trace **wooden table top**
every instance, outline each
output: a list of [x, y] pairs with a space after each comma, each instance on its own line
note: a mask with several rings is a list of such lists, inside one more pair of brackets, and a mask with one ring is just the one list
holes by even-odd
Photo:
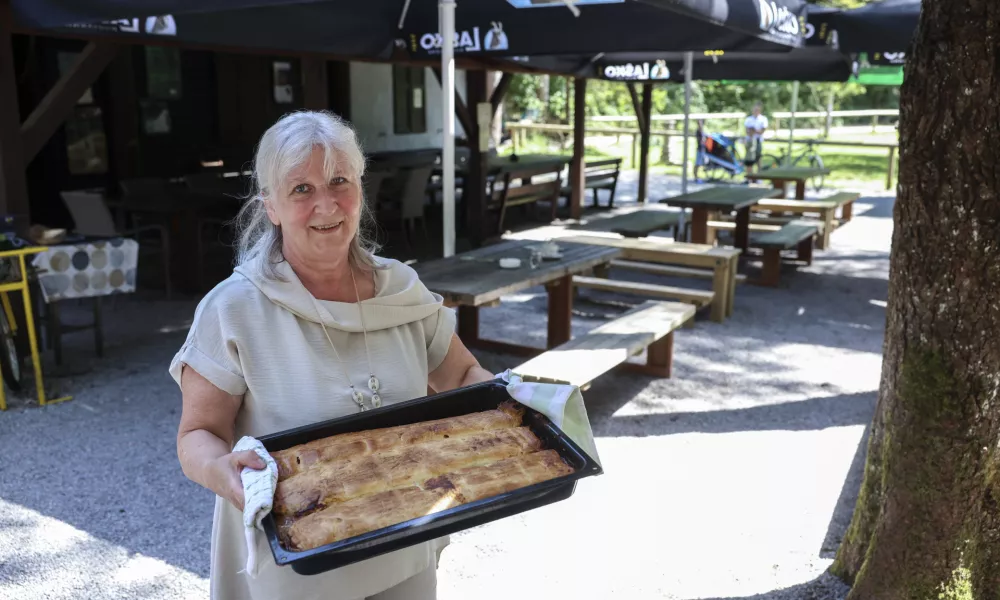
[[651, 209], [642, 209], [605, 218], [595, 219], [583, 225], [570, 226], [569, 229], [585, 231], [602, 231], [616, 233], [623, 236], [636, 238], [645, 237], [654, 232], [669, 229], [678, 224], [680, 217], [680, 213], [675, 211]]
[[782, 191], [771, 188], [740, 186], [715, 186], [690, 193], [660, 200], [659, 203], [688, 208], [705, 208], [711, 210], [722, 210], [735, 211], [752, 206], [763, 199], [779, 197]]
[[760, 172], [746, 174], [747, 179], [753, 180], [792, 181], [800, 181], [821, 175], [828, 175], [832, 172], [827, 168], [805, 167], [773, 167], [773, 168], [761, 170]]
[[[529, 265], [531, 248], [542, 243], [525, 240], [511, 240], [450, 257], [412, 265], [427, 288], [457, 304], [468, 306], [479, 306], [497, 300], [502, 296], [554, 281], [568, 275], [578, 274], [599, 265], [607, 263], [621, 255], [621, 249], [583, 244], [557, 242], [563, 257], [557, 260], [545, 260], [534, 270]], [[516, 269], [504, 269], [499, 266], [499, 258], [521, 258], [522, 266]]]

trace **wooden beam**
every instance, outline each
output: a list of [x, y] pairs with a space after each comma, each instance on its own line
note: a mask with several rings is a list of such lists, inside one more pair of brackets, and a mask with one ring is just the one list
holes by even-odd
[[630, 83], [626, 83], [637, 119], [637, 124], [640, 131], [644, 131], [646, 128], [643, 119], [644, 111], [634, 83], [628, 82]]
[[572, 218], [579, 219], [583, 212], [582, 204], [585, 191], [585, 113], [586, 91], [587, 80], [583, 78], [576, 78], [574, 82], [574, 102], [573, 121], [574, 125], [573, 142], [573, 156], [569, 171], [571, 192], [570, 199], [570, 214]]
[[20, 127], [25, 167], [37, 154], [56, 130], [64, 123], [80, 98], [93, 83], [117, 54], [119, 46], [114, 44], [90, 42], [80, 54], [67, 73], [62, 76]]
[[652, 84], [646, 82], [642, 87], [642, 94], [641, 115], [639, 119], [641, 129], [640, 132], [640, 152], [639, 171], [638, 192], [637, 196], [640, 203], [645, 203], [647, 199], [648, 183], [648, 175], [650, 136], [651, 115], [652, 105]]
[[[467, 176], [463, 188], [463, 202], [466, 213], [467, 230], [473, 247], [478, 247], [486, 240], [486, 184], [488, 167], [487, 165], [488, 155], [479, 148], [479, 123], [469, 115], [470, 127], [466, 130], [470, 153]], [[486, 71], [466, 71], [466, 95], [468, 106], [475, 107], [480, 103], [489, 101], [489, 83]], [[458, 104], [456, 97], [456, 114]]]
[[[463, 100], [456, 86], [455, 95], [455, 109], [456, 117], [463, 129], [464, 134], [470, 145], [472, 144], [472, 132], [475, 131], [475, 124], [467, 106]], [[432, 70], [439, 84], [443, 88], [441, 70], [436, 68]]]
[[493, 114], [495, 115], [500, 105], [503, 101], [509, 88], [513, 78], [513, 74], [508, 72], [504, 72], [492, 93], [490, 97], [490, 102], [492, 106]]
[[307, 54], [300, 59], [303, 93], [303, 107], [310, 110], [329, 110], [329, 85], [327, 73], [327, 62], [324, 58]]
[[28, 202], [27, 185], [20, 130], [20, 116], [12, 42], [11, 21], [8, 14], [9, 6], [4, 2], [0, 2], [0, 214], [14, 215], [16, 220], [15, 227], [27, 229], [29, 208]]

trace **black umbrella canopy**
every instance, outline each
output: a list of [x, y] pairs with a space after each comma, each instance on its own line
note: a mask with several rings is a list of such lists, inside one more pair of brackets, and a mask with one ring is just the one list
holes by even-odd
[[698, 18], [779, 43], [796, 46], [801, 44], [805, 24], [807, 5], [803, 0], [641, 0], [650, 4], [692, 15]]
[[[130, 38], [141, 43], [165, 40], [208, 46], [325, 53], [349, 57], [388, 59], [395, 49], [407, 51], [413, 59], [430, 58], [440, 53], [437, 0], [367, 0], [355, 4], [336, 0], [270, 0], [203, 0], [199, 4], [186, 0], [13, 0], [18, 26], [31, 30], [43, 27], [45, 32]], [[563, 3], [543, 0], [457, 0], [455, 57], [481, 58], [543, 54], [585, 54], [609, 51], [698, 50], [742, 50], [760, 52], [784, 52], [791, 48], [764, 31], [750, 34], [635, 0], [575, 0], [578, 16]]]
[[[785, 53], [728, 52], [712, 52], [696, 54], [693, 62], [692, 79], [706, 81], [732, 80], [842, 82], [850, 78], [852, 71], [852, 60], [832, 47], [808, 47], [795, 49]], [[524, 66], [552, 73], [611, 80], [650, 83], [665, 82], [680, 83], [685, 80], [682, 53], [610, 53], [591, 57], [569, 56], [555, 56], [533, 57], [519, 61]]]
[[869, 52], [901, 53], [907, 50], [913, 38], [919, 20], [921, 7], [920, 0], [884, 0], [856, 9], [832, 12], [821, 17], [835, 32], [836, 40], [841, 50], [848, 53]]
[[32, 28], [50, 28], [81, 23], [90, 23], [120, 19], [131, 19], [156, 15], [175, 15], [199, 12], [215, 12], [263, 6], [302, 3], [304, 0], [11, 0], [15, 21], [22, 26]]
[[[633, 0], [575, 0], [576, 15], [562, 2], [547, 0], [458, 0], [456, 12], [456, 55], [501, 57], [610, 52], [734, 50], [765, 52], [787, 52], [798, 40], [777, 39], [763, 31], [748, 33], [676, 11]], [[413, 0], [403, 22], [402, 37], [408, 51], [415, 57], [428, 57], [440, 54], [437, 6], [434, 0]]]

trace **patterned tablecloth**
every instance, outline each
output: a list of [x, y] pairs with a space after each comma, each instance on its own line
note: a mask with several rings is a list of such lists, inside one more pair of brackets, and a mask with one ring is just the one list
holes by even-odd
[[112, 238], [104, 240], [93, 240], [76, 244], [54, 245], [34, 258], [33, 265], [39, 270], [38, 279], [46, 303], [66, 299], [101, 296], [119, 293], [130, 293], [135, 291], [139, 244], [135, 240], [124, 238]]

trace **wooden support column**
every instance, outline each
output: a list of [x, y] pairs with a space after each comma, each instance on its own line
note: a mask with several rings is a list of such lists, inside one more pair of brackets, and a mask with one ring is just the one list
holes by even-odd
[[303, 107], [310, 110], [329, 110], [329, 105], [328, 91], [329, 87], [327, 72], [327, 62], [325, 58], [314, 56], [303, 56], [300, 61], [302, 78], [303, 94]]
[[570, 201], [570, 216], [574, 219], [581, 218], [583, 211], [583, 198], [585, 190], [584, 168], [585, 164], [585, 122], [586, 78], [576, 78], [574, 82], [573, 137], [573, 156], [569, 171], [571, 192]]
[[119, 46], [114, 44], [90, 42], [80, 53], [75, 62], [46, 95], [21, 126], [21, 132], [24, 166], [32, 160], [55, 132], [66, 120], [80, 98], [111, 62], [118, 52]]
[[652, 99], [652, 84], [647, 83], [642, 85], [642, 98], [640, 99], [633, 84], [629, 84], [629, 90], [635, 111], [640, 132], [639, 167], [638, 193], [637, 198], [639, 202], [645, 203], [647, 199], [648, 179], [648, 159], [650, 142]]
[[25, 168], [26, 163], [22, 148], [20, 115], [17, 90], [9, 12], [9, 8], [5, 2], [0, 2], [0, 214], [15, 215], [16, 227], [27, 229], [29, 209]]
[[[463, 201], [466, 213], [467, 230], [472, 246], [477, 248], [485, 241], [487, 228], [486, 199], [487, 164], [488, 154], [480, 149], [479, 143], [480, 135], [480, 124], [477, 119], [477, 104], [489, 101], [489, 79], [486, 71], [468, 70], [466, 74], [466, 105], [470, 123], [466, 131], [470, 152], [468, 168], [468, 179], [464, 182], [463, 193]], [[484, 124], [487, 128], [490, 124]]]

